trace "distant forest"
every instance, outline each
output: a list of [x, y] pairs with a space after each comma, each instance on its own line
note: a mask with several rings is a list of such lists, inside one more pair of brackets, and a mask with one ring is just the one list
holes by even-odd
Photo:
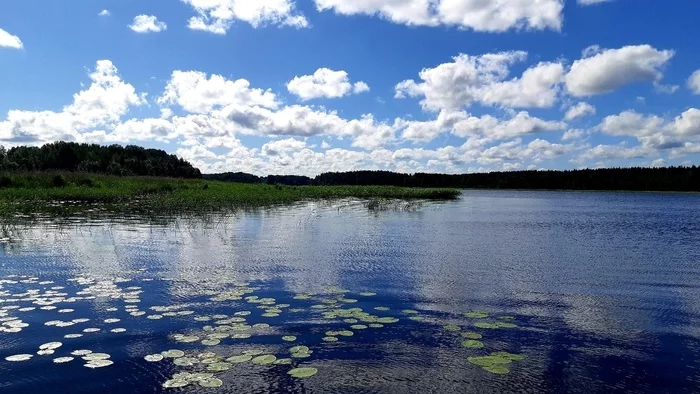
[[15, 147], [8, 150], [0, 146], [0, 171], [13, 172], [61, 171], [95, 173], [123, 176], [146, 176], [188, 178], [201, 178], [201, 172], [188, 162], [164, 151], [155, 149], [148, 149], [131, 145], [124, 147], [117, 145], [103, 146], [95, 144], [86, 144], [67, 142], [56, 142], [37, 147]]
[[339, 173], [325, 173], [313, 178], [297, 176], [276, 176], [260, 177], [244, 173], [230, 173], [203, 175], [204, 179], [237, 182], [294, 185], [386, 185], [408, 187], [440, 187], [463, 188], [504, 189], [580, 190], [618, 190], [641, 191], [687, 191], [700, 192], [700, 168], [694, 167], [592, 169], [583, 170], [498, 172], [453, 175], [416, 173], [417, 174], [405, 174], [383, 171], [359, 171]]
[[161, 150], [132, 146], [85, 144], [69, 142], [55, 142], [39, 147], [15, 147], [8, 150], [0, 146], [0, 172], [35, 172], [58, 171], [95, 173], [122, 176], [149, 176], [179, 178], [190, 178], [231, 182], [276, 184], [297, 186], [318, 185], [388, 185], [392, 186], [434, 188], [438, 187], [500, 189], [589, 190], [672, 191], [687, 191], [700, 192], [700, 168], [696, 167], [587, 169], [587, 170], [499, 172], [452, 175], [419, 173], [405, 174], [384, 171], [359, 171], [339, 173], [325, 173], [315, 177], [273, 175], [262, 177], [241, 172], [204, 175], [187, 161]]

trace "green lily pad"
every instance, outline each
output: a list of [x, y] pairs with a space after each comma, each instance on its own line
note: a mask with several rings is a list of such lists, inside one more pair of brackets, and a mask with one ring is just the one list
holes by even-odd
[[507, 374], [511, 371], [509, 369], [503, 366], [495, 365], [491, 365], [482, 367], [485, 371], [495, 374]]
[[444, 329], [448, 331], [457, 332], [455, 331], [460, 331], [461, 329], [458, 325], [450, 324], [443, 326]]
[[218, 362], [207, 365], [207, 369], [209, 371], [216, 372], [220, 372], [229, 370], [230, 369], [232, 365], [231, 363], [223, 362]]
[[378, 323], [389, 324], [398, 322], [399, 320], [398, 318], [388, 317], [383, 317], [376, 319], [377, 324]]
[[478, 322], [473, 324], [475, 325], [474, 326], [478, 328], [485, 329], [496, 329], [500, 328], [500, 327], [498, 323]]
[[305, 368], [295, 368], [289, 371], [288, 374], [295, 378], [307, 378], [313, 376], [319, 371], [315, 368], [311, 368], [307, 367]]
[[382, 306], [378, 307], [373, 308], [378, 311], [389, 311], [390, 309], [389, 307], [385, 307]]
[[244, 355], [246, 355], [255, 356], [263, 354], [264, 352], [263, 350], [255, 349], [249, 349], [251, 350], [246, 350], [241, 353]]
[[230, 357], [226, 359], [227, 362], [234, 363], [243, 363], [252, 360], [252, 356], [243, 354], [244, 355], [239, 355]]
[[470, 340], [472, 339], [463, 341], [461, 345], [466, 348], [479, 349], [484, 347], [484, 345], [481, 341], [475, 340]]
[[338, 338], [334, 336], [327, 336], [322, 338], [322, 340], [326, 342], [337, 342], [338, 340]]
[[171, 379], [169, 380], [168, 380], [162, 384], [162, 387], [167, 388], [181, 388], [186, 386], [189, 385], [189, 382], [185, 380], [181, 379]]
[[415, 310], [409, 309], [405, 309], [401, 311], [402, 313], [407, 314], [418, 314], [419, 312]]
[[489, 315], [487, 311], [476, 310], [478, 311], [473, 311], [466, 313], [465, 314], [466, 317], [471, 318], [478, 319], [487, 318]]
[[360, 324], [356, 324], [349, 327], [355, 330], [363, 330], [368, 328], [368, 326]]
[[354, 335], [354, 332], [347, 330], [340, 330], [342, 331], [338, 331], [338, 335], [343, 336], [349, 337]]
[[289, 342], [293, 342], [297, 340], [297, 337], [295, 336], [284, 336], [283, 335], [282, 340]]
[[292, 360], [289, 358], [280, 358], [282, 359], [278, 359], [274, 362], [272, 363], [275, 365], [288, 365], [292, 364]]
[[208, 378], [206, 379], [202, 379], [198, 381], [198, 383], [201, 387], [210, 388], [217, 388], [222, 386], [223, 385], [223, 381], [217, 378]]
[[372, 323], [367, 325], [371, 328], [383, 328], [384, 326], [383, 324], [379, 323]]
[[183, 351], [175, 349], [176, 350], [170, 350], [160, 353], [166, 358], [177, 358], [182, 357], [186, 354]]
[[277, 359], [276, 356], [272, 355], [262, 355], [256, 357], [252, 359], [252, 363], [258, 365], [265, 365], [272, 364]]
[[465, 332], [461, 333], [461, 336], [467, 339], [471, 339], [475, 340], [482, 339], [483, 337], [481, 334], [473, 332]]
[[422, 322], [424, 322], [426, 319], [424, 317], [420, 316], [410, 316], [409, 319], [413, 321]]

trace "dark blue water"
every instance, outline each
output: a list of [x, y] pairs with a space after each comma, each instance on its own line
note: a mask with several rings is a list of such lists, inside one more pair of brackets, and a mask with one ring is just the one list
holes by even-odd
[[[460, 201], [426, 204], [417, 211], [368, 211], [361, 203], [312, 204], [203, 219], [187, 218], [100, 220], [81, 218], [3, 225], [0, 249], [0, 392], [5, 393], [200, 393], [688, 393], [700, 391], [700, 195], [468, 191]], [[305, 345], [313, 352], [284, 364], [231, 363], [222, 371], [208, 371], [209, 365], [253, 349], [279, 359], [290, 357], [290, 346]], [[210, 372], [205, 380], [221, 387], [203, 388], [193, 379], [184, 388], [165, 388], [161, 385], [183, 372]], [[505, 364], [495, 373], [469, 360], [502, 351], [525, 357]], [[175, 365], [173, 357], [151, 363], [143, 357], [177, 349], [198, 361], [192, 366]], [[78, 349], [107, 354], [112, 364], [99, 368], [87, 368], [88, 361], [70, 354]], [[480, 334], [483, 348], [464, 348], [462, 333]], [[315, 376], [297, 379], [287, 373], [295, 367], [317, 368]], [[57, 341], [63, 344], [51, 354], [37, 355], [40, 345]], [[325, 343], [326, 331], [351, 331], [353, 336], [333, 335], [339, 340]], [[196, 342], [180, 343], [172, 335], [196, 336]], [[29, 360], [10, 362], [6, 356], [33, 354]], [[486, 318], [466, 317], [465, 313], [478, 310], [488, 313]], [[506, 327], [484, 328], [478, 323], [500, 323]], [[222, 334], [213, 343], [203, 344], [210, 334]], [[59, 357], [75, 357], [71, 362], [53, 363]], [[282, 336], [297, 336], [294, 342], [283, 341]], [[378, 319], [393, 322], [374, 327]], [[344, 322], [354, 312], [357, 322]]]

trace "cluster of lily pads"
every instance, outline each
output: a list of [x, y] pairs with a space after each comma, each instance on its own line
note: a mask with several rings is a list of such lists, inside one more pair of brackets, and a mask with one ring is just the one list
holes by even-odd
[[[392, 312], [390, 307], [376, 306], [369, 310], [354, 306], [359, 300], [350, 296], [351, 291], [335, 287], [326, 288], [322, 293], [300, 293], [292, 297], [302, 305], [293, 308], [291, 304], [277, 302], [275, 298], [253, 295], [262, 288], [245, 283], [229, 285], [226, 290], [209, 294], [217, 309], [227, 313], [198, 314], [190, 304], [140, 307], [143, 291], [140, 286], [121, 287], [120, 284], [131, 280], [125, 278], [99, 279], [84, 277], [68, 279], [83, 288], [72, 296], [61, 286], [51, 286], [53, 281], [41, 281], [36, 277], [15, 276], [0, 280], [0, 332], [17, 333], [29, 325], [15, 314], [39, 309], [67, 315], [74, 313], [74, 309], [62, 307], [67, 303], [102, 298], [124, 303], [122, 309], [132, 317], [153, 320], [175, 317], [193, 320], [199, 327], [170, 335], [170, 340], [191, 346], [205, 346], [219, 352], [210, 351], [189, 353], [176, 349], [145, 355], [144, 360], [148, 362], [161, 362], [168, 359], [174, 366], [190, 369], [176, 372], [162, 386], [166, 388], [175, 388], [193, 385], [214, 389], [223, 385], [222, 377], [217, 375], [231, 369], [237, 364], [249, 363], [258, 366], [272, 366], [289, 365], [288, 375], [294, 378], [309, 378], [319, 371], [314, 367], [297, 365], [311, 357], [314, 351], [305, 345], [292, 346], [283, 358], [260, 349], [251, 349], [232, 355], [217, 347], [239, 343], [256, 335], [279, 335], [282, 342], [292, 343], [299, 339], [294, 335], [280, 333], [268, 324], [249, 321], [254, 318], [276, 318], [286, 314], [308, 312], [335, 325], [320, 338], [321, 343], [331, 344], [372, 329], [380, 329], [404, 319], [416, 322], [438, 323], [448, 332], [459, 333], [462, 347], [475, 351], [486, 348], [482, 334], [473, 330], [490, 330], [516, 328], [515, 317], [502, 316], [490, 320], [488, 311], [470, 311], [462, 316], [470, 322], [461, 325], [441, 323], [441, 319], [431, 317], [416, 310], [408, 309]], [[507, 374], [511, 363], [522, 360], [524, 356], [503, 352], [494, 352], [487, 355], [473, 355], [467, 361], [493, 374]], [[77, 349], [68, 356], [53, 358], [54, 363], [69, 363], [79, 356], [88, 368], [99, 368], [113, 365], [109, 354]], [[113, 333], [126, 332], [124, 328], [111, 328], [122, 320], [109, 316], [98, 323], [103, 327], [86, 327], [81, 332], [63, 335], [65, 339], [77, 339], [84, 335], [108, 330]], [[44, 324], [49, 327], [67, 327], [91, 322], [86, 318], [48, 320]], [[51, 355], [63, 344], [59, 342], [51, 342], [38, 347], [37, 356]], [[45, 286], [16, 293], [5, 290], [2, 286], [17, 284]], [[4, 359], [11, 362], [28, 361], [34, 354], [18, 354]], [[363, 299], [375, 296], [374, 292], [352, 293]], [[105, 311], [116, 312], [121, 308], [111, 307]], [[246, 303], [251, 310], [238, 310]], [[469, 325], [470, 330], [461, 331]], [[22, 303], [33, 304], [23, 307]]]

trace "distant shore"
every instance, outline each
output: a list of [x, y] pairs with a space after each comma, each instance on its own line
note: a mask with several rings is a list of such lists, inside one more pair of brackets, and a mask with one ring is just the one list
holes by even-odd
[[165, 213], [178, 211], [195, 212], [229, 209], [262, 207], [293, 203], [302, 201], [353, 198], [369, 200], [449, 200], [458, 198], [461, 193], [459, 189], [435, 188], [411, 188], [388, 186], [292, 186], [222, 182], [207, 180], [148, 177], [123, 177], [82, 173], [66, 173], [48, 172], [44, 173], [10, 173], [0, 174], [0, 214], [21, 213], [48, 213], [69, 210], [79, 210], [94, 204], [109, 206], [115, 210], [161, 212]]

